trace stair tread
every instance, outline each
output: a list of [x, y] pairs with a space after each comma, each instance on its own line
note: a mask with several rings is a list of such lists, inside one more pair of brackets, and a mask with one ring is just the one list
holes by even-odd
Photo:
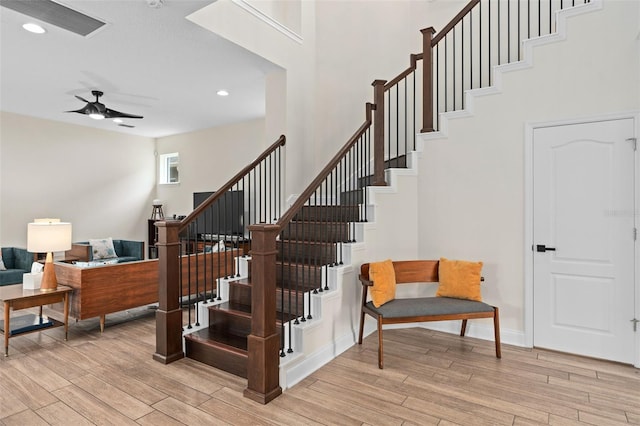
[[246, 356], [247, 352], [247, 340], [246, 336], [241, 336], [211, 327], [210, 327], [185, 335], [185, 338], [208, 346], [217, 347], [222, 347], [238, 354]]

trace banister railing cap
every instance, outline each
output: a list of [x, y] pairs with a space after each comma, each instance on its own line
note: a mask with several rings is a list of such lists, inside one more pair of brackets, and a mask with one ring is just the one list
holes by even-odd
[[432, 26], [420, 30], [422, 34], [428, 33], [435, 34], [436, 32], [436, 30]]
[[375, 86], [382, 85], [386, 84], [387, 80], [383, 80], [377, 79], [373, 81], [372, 86]]

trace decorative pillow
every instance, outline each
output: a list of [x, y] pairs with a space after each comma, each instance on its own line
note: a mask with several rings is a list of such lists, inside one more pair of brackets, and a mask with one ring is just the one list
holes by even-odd
[[445, 258], [440, 258], [439, 265], [439, 286], [435, 296], [442, 297], [446, 297], [478, 301], [482, 301], [480, 286], [481, 280], [481, 273], [483, 262], [476, 262], [457, 260], [449, 260]]
[[7, 270], [7, 269], [2, 258], [2, 254], [0, 249], [0, 271], [4, 271]]
[[392, 260], [386, 260], [384, 261], [371, 263], [369, 267], [369, 277], [373, 284], [370, 290], [373, 305], [377, 308], [394, 299], [396, 291], [396, 280]]
[[89, 243], [92, 248], [93, 260], [106, 259], [113, 258], [117, 257], [114, 246], [113, 241], [111, 237], [104, 239], [90, 239]]

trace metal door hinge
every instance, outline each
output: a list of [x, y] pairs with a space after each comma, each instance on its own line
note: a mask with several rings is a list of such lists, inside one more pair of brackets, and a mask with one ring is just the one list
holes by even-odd
[[633, 150], [636, 151], [637, 149], [637, 138], [633, 137], [635, 138], [629, 138], [625, 140], [632, 143]]
[[639, 322], [640, 324], [640, 320], [639, 320], [635, 318], [631, 320], [630, 320], [633, 324], [633, 331], [636, 332], [637, 330], [637, 326]]

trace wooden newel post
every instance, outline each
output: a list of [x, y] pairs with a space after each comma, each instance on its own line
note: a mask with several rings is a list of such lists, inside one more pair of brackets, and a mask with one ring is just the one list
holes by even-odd
[[434, 103], [433, 98], [433, 76], [432, 53], [432, 37], [436, 30], [432, 27], [429, 27], [421, 30], [423, 37], [423, 109], [423, 125], [421, 132], [434, 132], [434, 111], [433, 107]]
[[384, 143], [385, 125], [384, 121], [385, 117], [385, 109], [384, 96], [386, 80], [375, 80], [372, 84], [374, 88], [374, 97], [375, 111], [373, 116], [374, 134], [374, 144], [373, 148], [374, 160], [374, 168], [372, 185], [377, 186], [386, 186], [386, 182], [384, 176]]
[[251, 233], [251, 258], [252, 304], [251, 333], [248, 337], [248, 360], [247, 373], [248, 385], [244, 392], [244, 396], [257, 402], [265, 404], [282, 394], [282, 390], [279, 384], [279, 361], [280, 337], [277, 330], [276, 323], [276, 239], [281, 229], [279, 225], [265, 224], [255, 224], [248, 227]]
[[167, 221], [155, 222], [158, 229], [158, 240], [156, 244], [158, 251], [158, 293], [159, 306], [156, 312], [156, 351], [153, 356], [154, 360], [167, 364], [184, 357], [182, 341], [182, 311], [180, 305], [179, 272], [179, 257], [180, 253], [179, 232], [180, 222]]

